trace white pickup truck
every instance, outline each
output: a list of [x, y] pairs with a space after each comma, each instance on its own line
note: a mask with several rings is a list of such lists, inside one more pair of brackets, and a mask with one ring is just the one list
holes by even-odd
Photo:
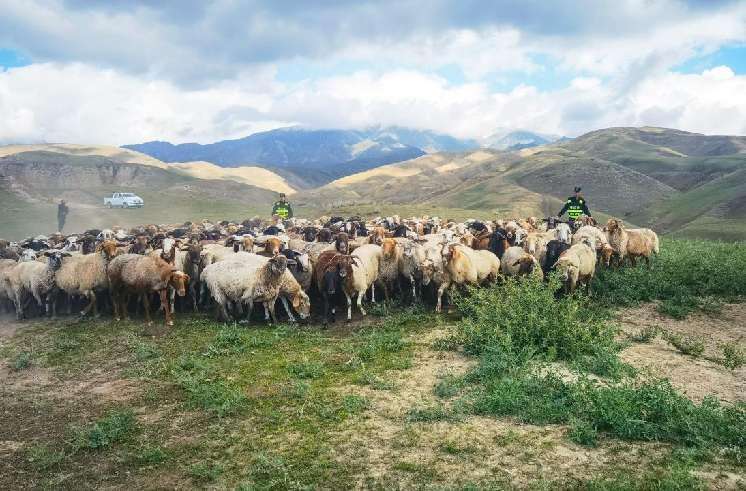
[[142, 198], [132, 193], [113, 193], [112, 197], [108, 198], [104, 198], [104, 205], [113, 208], [117, 207], [122, 208], [128, 208], [143, 207], [144, 205]]

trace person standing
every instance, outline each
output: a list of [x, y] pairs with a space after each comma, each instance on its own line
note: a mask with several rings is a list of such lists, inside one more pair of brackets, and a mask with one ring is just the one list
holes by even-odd
[[58, 207], [57, 215], [58, 223], [58, 231], [62, 233], [66, 220], [67, 214], [69, 213], [69, 209], [64, 200], [60, 200]]
[[291, 205], [288, 202], [284, 193], [280, 193], [279, 197], [279, 201], [275, 202], [272, 209], [272, 215], [281, 217], [284, 220], [291, 218], [293, 218], [293, 213]]
[[581, 193], [582, 188], [577, 186], [574, 189], [574, 196], [569, 197], [566, 201], [563, 207], [557, 215], [559, 218], [566, 212], [567, 212], [571, 225], [583, 215], [590, 217], [592, 216], [588, 207], [587, 202]]

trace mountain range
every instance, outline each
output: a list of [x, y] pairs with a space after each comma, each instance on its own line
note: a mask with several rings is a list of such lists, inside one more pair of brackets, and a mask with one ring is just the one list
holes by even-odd
[[[301, 217], [328, 214], [428, 214], [451, 218], [492, 218], [499, 216], [554, 215], [573, 187], [580, 184], [596, 217], [617, 216], [632, 225], [649, 226], [662, 233], [734, 240], [746, 240], [746, 137], [705, 135], [666, 128], [604, 128], [575, 138], [513, 151], [478, 148], [430, 134], [418, 143], [431, 149], [448, 144], [450, 150], [427, 153], [420, 149], [412, 159], [385, 165], [371, 165], [361, 171], [352, 171], [350, 161], [336, 164], [346, 171], [335, 178], [329, 175], [320, 183], [288, 171], [284, 160], [281, 164], [225, 167], [204, 160], [171, 164], [128, 148], [61, 144], [0, 147], [0, 206], [4, 213], [0, 237], [10, 237], [53, 230], [55, 201], [64, 197], [71, 205], [70, 226], [176, 222], [205, 218], [241, 219], [254, 214], [264, 215], [279, 190], [287, 193]], [[101, 209], [102, 196], [117, 190], [134, 191], [145, 198], [147, 207], [127, 213]], [[360, 141], [399, 142], [405, 132], [375, 128], [362, 140], [347, 140], [360, 156]], [[309, 158], [308, 175], [323, 173], [319, 152]], [[270, 132], [300, 138], [309, 131], [296, 129]]]

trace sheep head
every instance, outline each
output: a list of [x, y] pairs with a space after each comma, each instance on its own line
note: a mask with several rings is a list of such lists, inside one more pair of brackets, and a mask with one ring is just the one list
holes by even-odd
[[169, 277], [168, 283], [176, 292], [180, 297], [184, 297], [186, 294], [186, 290], [189, 284], [190, 279], [189, 275], [181, 271], [173, 269]]
[[608, 244], [603, 244], [600, 249], [600, 253], [603, 264], [607, 267], [609, 267], [614, 250], [612, 246]]

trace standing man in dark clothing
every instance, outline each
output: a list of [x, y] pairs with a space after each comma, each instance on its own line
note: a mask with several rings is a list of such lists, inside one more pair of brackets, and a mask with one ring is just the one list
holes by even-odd
[[293, 218], [293, 212], [291, 206], [288, 202], [284, 193], [280, 193], [279, 201], [275, 202], [272, 209], [272, 215], [281, 217], [284, 220], [291, 218]]
[[590, 217], [592, 216], [588, 208], [586, 200], [582, 197], [581, 192], [582, 191], [581, 187], [574, 187], [574, 196], [568, 198], [557, 216], [560, 217], [566, 212], [567, 212], [571, 226], [575, 221], [583, 215]]
[[57, 215], [58, 223], [58, 232], [62, 232], [65, 224], [67, 215], [70, 209], [66, 205], [64, 200], [60, 200], [58, 207]]

